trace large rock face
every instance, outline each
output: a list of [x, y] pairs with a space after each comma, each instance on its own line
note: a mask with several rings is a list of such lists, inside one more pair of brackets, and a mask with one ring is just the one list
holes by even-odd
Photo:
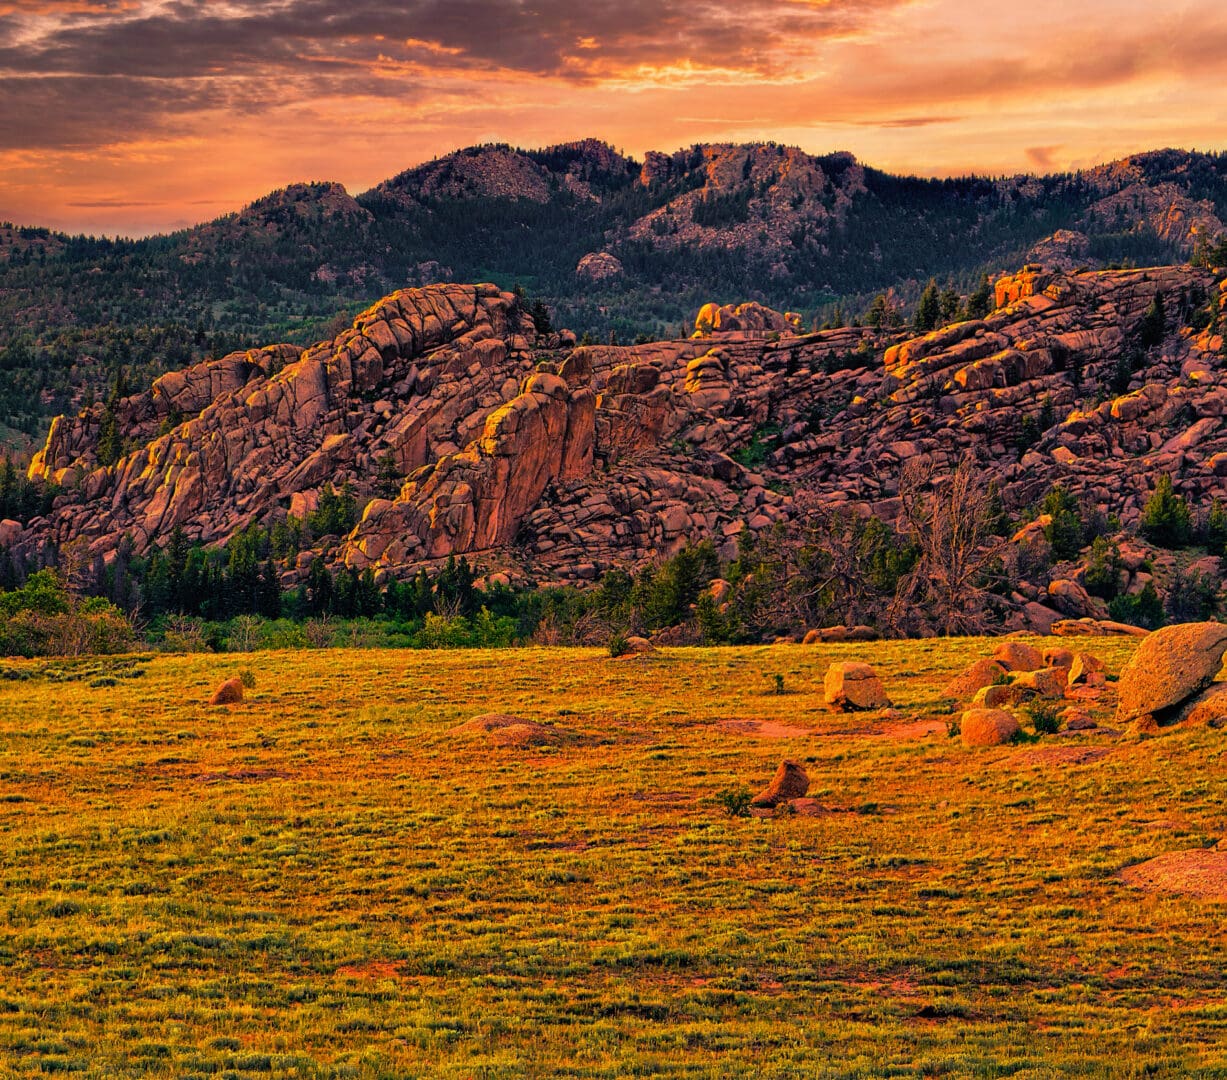
[[1174, 710], [1209, 686], [1221, 668], [1227, 648], [1227, 625], [1212, 622], [1183, 624], [1163, 628], [1144, 639], [1121, 673], [1118, 685], [1118, 720], [1128, 722], [1149, 716], [1162, 722]]
[[[1177, 328], [1184, 297], [1221, 294], [1212, 273], [1185, 266], [1147, 270], [1056, 274], [1032, 269], [996, 283], [1003, 306], [986, 317], [912, 338], [853, 328], [798, 334], [789, 318], [753, 305], [715, 310], [722, 328], [708, 336], [635, 345], [575, 347], [565, 334], [541, 341], [514, 296], [489, 285], [442, 285], [396, 292], [362, 314], [338, 337], [303, 350], [274, 345], [169, 374], [111, 409], [126, 452], [113, 466], [97, 459], [105, 407], [57, 420], [30, 473], [65, 485], [53, 514], [12, 532], [11, 547], [28, 556], [78, 537], [104, 559], [127, 533], [138, 551], [162, 542], [176, 525], [190, 538], [218, 544], [249, 524], [310, 508], [322, 484], [350, 482], [363, 515], [352, 534], [320, 549], [328, 562], [402, 575], [430, 561], [465, 552], [483, 567], [554, 581], [586, 582], [611, 565], [636, 566], [709, 536], [730, 556], [741, 533], [765, 531], [799, 511], [798, 491], [819, 504], [859, 507], [890, 520], [899, 514], [898, 479], [904, 461], [928, 461], [940, 472], [974, 454], [1010, 506], [1029, 505], [1057, 482], [1087, 505], [1136, 523], [1158, 472], [1172, 474], [1178, 491], [1200, 506], [1227, 495], [1227, 389], [1220, 384], [1222, 338]], [[1114, 401], [1102, 391], [1157, 292], [1171, 315], [1163, 343], [1141, 359], [1130, 393]], [[1010, 596], [1020, 629], [1075, 595], [1040, 579]], [[1126, 558], [1130, 588], [1141, 587], [1143, 561]], [[386, 484], [388, 462], [403, 481], [398, 491]], [[287, 586], [306, 576], [302, 566], [284, 572]]]

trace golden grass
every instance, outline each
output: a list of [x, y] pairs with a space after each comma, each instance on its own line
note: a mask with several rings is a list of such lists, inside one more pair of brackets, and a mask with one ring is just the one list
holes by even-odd
[[[1119, 879], [1121, 868], [1168, 851], [1208, 846], [1224, 830], [1223, 734], [1203, 728], [1139, 743], [1053, 737], [1031, 746], [969, 751], [945, 736], [940, 687], [990, 643], [965, 641], [685, 650], [616, 663], [594, 649], [472, 652], [300, 652], [151, 658], [143, 676], [99, 686], [46, 679], [0, 683], [0, 905], [0, 1075], [395, 1077], [813, 1077], [1227, 1074], [1227, 955], [1221, 902], [1133, 890]], [[906, 717], [939, 722], [890, 730], [874, 717], [832, 715], [822, 703], [822, 675], [832, 659], [871, 660]], [[762, 819], [725, 817], [713, 795], [730, 786], [762, 787], [785, 755], [804, 762], [820, 813]], [[577, 737], [550, 747], [502, 747], [450, 734], [459, 723], [491, 711], [556, 725]], [[249, 664], [258, 683], [241, 706], [205, 706], [213, 687]], [[1135, 643], [1116, 639], [1087, 643], [1117, 672]], [[1103, 755], [1042, 751], [1106, 746]]]

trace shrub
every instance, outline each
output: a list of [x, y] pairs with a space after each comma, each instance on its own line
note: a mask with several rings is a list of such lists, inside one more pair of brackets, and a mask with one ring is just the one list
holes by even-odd
[[608, 651], [611, 658], [618, 658], [628, 653], [630, 649], [627, 635], [621, 632], [616, 632], [609, 638], [608, 645]]
[[1153, 630], [1159, 628], [1165, 621], [1163, 604], [1153, 584], [1148, 582], [1137, 594], [1119, 595], [1110, 602], [1109, 611], [1111, 618], [1117, 621]]
[[729, 817], [748, 817], [750, 809], [752, 795], [748, 788], [743, 787], [726, 789], [717, 793], [716, 800]]
[[1044, 534], [1051, 547], [1054, 559], [1059, 561], [1075, 558], [1081, 550], [1083, 537], [1083, 525], [1076, 501], [1062, 486], [1054, 485], [1046, 495], [1041, 505], [1041, 513], [1051, 516], [1051, 521], [1044, 529]]
[[1166, 612], [1175, 622], [1207, 620], [1217, 613], [1219, 605], [1219, 583], [1207, 574], [1176, 571], [1169, 584], [1166, 606]]
[[1110, 602], [1119, 593], [1121, 562], [1119, 548], [1114, 544], [1110, 544], [1103, 536], [1095, 538], [1092, 544], [1091, 557], [1084, 576], [1084, 583], [1088, 593]]
[[1060, 727], [1060, 721], [1057, 704], [1040, 699], [1035, 699], [1028, 703], [1025, 710], [1036, 735], [1056, 734]]
[[1192, 537], [1192, 516], [1188, 505], [1184, 498], [1174, 492], [1171, 477], [1163, 474], [1158, 480], [1154, 491], [1146, 504], [1139, 526], [1140, 533], [1147, 539], [1160, 546], [1168, 548], [1180, 548], [1188, 545]]

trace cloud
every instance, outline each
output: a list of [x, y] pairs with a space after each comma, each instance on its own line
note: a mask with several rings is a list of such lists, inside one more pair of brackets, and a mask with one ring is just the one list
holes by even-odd
[[1037, 168], [1043, 171], [1049, 171], [1053, 168], [1055, 155], [1063, 148], [1059, 144], [1050, 146], [1036, 146], [1026, 148], [1025, 153], [1028, 160]]
[[970, 17], [966, 0], [432, 0], [0, 0], [0, 209], [5, 217], [66, 221], [89, 211], [90, 222], [180, 220], [203, 206], [226, 208], [312, 174], [360, 190], [420, 161], [470, 143], [496, 140], [535, 146], [595, 135], [636, 153], [705, 141], [773, 139], [820, 152], [847, 147], [867, 162], [905, 171], [1044, 170], [1181, 140], [1204, 148], [1227, 139], [1221, 89], [1227, 74], [1227, 11], [1218, 0], [1181, 0], [1158, 11], [1151, 0], [1035, 0], [999, 9], [990, 22]]

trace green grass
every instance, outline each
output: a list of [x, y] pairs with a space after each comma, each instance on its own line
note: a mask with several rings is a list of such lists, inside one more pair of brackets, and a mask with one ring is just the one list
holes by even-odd
[[[945, 737], [939, 688], [990, 643], [959, 641], [665, 651], [657, 658], [612, 661], [601, 649], [441, 653], [340, 651], [142, 658], [140, 679], [50, 681], [46, 662], [28, 663], [33, 679], [0, 681], [0, 1075], [183, 1077], [763, 1077], [1227, 1075], [1227, 904], [1133, 891], [1115, 876], [1128, 863], [1215, 841], [1224, 831], [1223, 734], [1207, 729], [1124, 743], [1087, 766], [1036, 762], [1039, 744], [974, 752]], [[830, 714], [822, 703], [821, 677], [831, 659], [870, 658], [903, 713], [941, 720], [943, 732], [912, 741], [873, 735], [875, 718]], [[804, 761], [822, 817], [730, 818], [715, 797], [723, 789], [763, 786], [784, 755]], [[580, 736], [555, 748], [502, 749], [449, 736], [452, 726], [491, 710], [553, 723]], [[233, 709], [205, 707], [209, 690], [242, 666], [252, 667], [257, 687]], [[811, 729], [807, 738], [765, 739], [722, 729], [725, 720], [763, 720]], [[1092, 645], [1116, 673], [1133, 643], [1115, 640]], [[787, 679], [788, 695], [763, 693], [775, 672]]]

